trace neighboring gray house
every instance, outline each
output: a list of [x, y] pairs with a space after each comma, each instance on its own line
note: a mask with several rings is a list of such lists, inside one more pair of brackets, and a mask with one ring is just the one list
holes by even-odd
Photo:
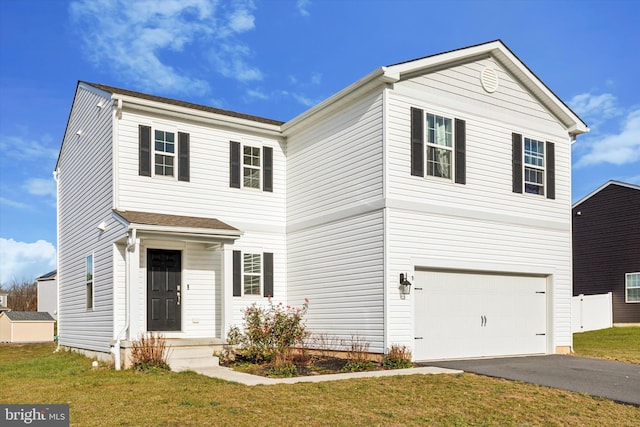
[[38, 312], [47, 312], [55, 319], [57, 319], [57, 299], [58, 295], [57, 286], [57, 270], [54, 270], [36, 279], [37, 287], [37, 308]]
[[525, 354], [566, 353], [571, 350], [571, 143], [588, 127], [499, 40], [376, 69], [353, 84], [291, 120], [282, 122], [88, 82], [78, 83], [57, 165], [59, 256], [59, 344], [106, 356], [112, 351], [118, 365], [130, 341], [146, 331], [160, 331], [174, 343], [222, 343], [231, 325], [242, 322], [242, 309], [254, 303], [267, 304], [268, 298], [296, 306], [309, 297], [308, 327], [314, 332], [347, 339], [356, 334], [370, 344], [370, 352], [383, 353], [393, 344], [408, 345], [415, 360]]

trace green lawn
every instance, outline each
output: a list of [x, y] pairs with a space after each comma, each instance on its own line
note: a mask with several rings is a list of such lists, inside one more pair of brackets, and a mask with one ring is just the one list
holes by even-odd
[[577, 333], [573, 335], [574, 341], [574, 350], [577, 355], [581, 356], [603, 358], [620, 361], [640, 364], [640, 327], [616, 327], [607, 329]]
[[454, 375], [416, 375], [303, 384], [251, 387], [222, 381], [190, 373], [156, 373], [148, 374], [91, 367], [91, 360], [72, 353], [53, 353], [54, 345], [30, 345], [18, 346], [0, 345], [0, 403], [69, 403], [71, 408], [71, 423], [77, 426], [202, 426], [207, 425], [259, 426], [320, 425], [334, 426], [477, 425], [533, 425], [558, 426], [573, 425], [624, 426], [640, 425], [640, 409], [576, 393], [468, 374]]

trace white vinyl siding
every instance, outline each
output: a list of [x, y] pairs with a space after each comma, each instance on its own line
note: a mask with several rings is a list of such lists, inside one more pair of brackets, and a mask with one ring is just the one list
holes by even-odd
[[[386, 133], [388, 146], [387, 169], [387, 211], [386, 234], [388, 238], [388, 341], [412, 345], [412, 336], [405, 326], [413, 323], [410, 312], [411, 298], [401, 299], [397, 288], [398, 274], [419, 266], [417, 259], [459, 260], [458, 266], [482, 260], [495, 264], [516, 266], [534, 266], [553, 276], [552, 302], [549, 309], [556, 320], [550, 333], [556, 346], [570, 346], [572, 342], [570, 314], [571, 294], [571, 247], [570, 142], [566, 130], [500, 66], [488, 59], [439, 71], [397, 83], [392, 90], [387, 90], [388, 108]], [[460, 185], [444, 180], [416, 179], [410, 175], [410, 110], [412, 106], [433, 114], [466, 120], [466, 185]], [[512, 147], [511, 136], [514, 131], [536, 135], [541, 139], [555, 141], [556, 199], [524, 197], [512, 192]], [[489, 94], [481, 88], [479, 76], [484, 66], [491, 66], [499, 74], [500, 84], [496, 92]]]
[[383, 214], [381, 210], [301, 230], [288, 235], [288, 300], [290, 304], [300, 306], [305, 298], [309, 298], [309, 310], [307, 318], [307, 326], [312, 333], [322, 333], [348, 345], [352, 337], [358, 337], [370, 345], [369, 350], [375, 352], [383, 352], [384, 298], [383, 282], [384, 268]]
[[[70, 115], [58, 167], [58, 216], [59, 250], [58, 282], [60, 291], [58, 328], [61, 345], [96, 351], [108, 351], [113, 334], [113, 242], [124, 234], [122, 226], [111, 217], [113, 172], [112, 153], [112, 111], [108, 108], [96, 108], [98, 102], [108, 103], [108, 95], [102, 95], [98, 91], [79, 85]], [[86, 255], [93, 252], [94, 258], [93, 309], [87, 312], [86, 283]], [[97, 226], [104, 221], [106, 225], [105, 231], [98, 230]]]
[[[254, 132], [241, 133], [219, 125], [197, 122], [173, 121], [169, 124], [158, 116], [142, 114], [136, 111], [127, 111], [126, 106], [118, 123], [119, 137], [117, 170], [116, 207], [121, 210], [142, 211], [201, 217], [213, 217], [244, 231], [265, 229], [277, 233], [284, 233], [285, 219], [285, 156], [281, 144], [275, 137]], [[179, 132], [189, 133], [190, 143], [190, 182], [164, 179], [151, 179], [138, 175], [138, 127], [141, 123], [156, 129], [175, 129], [176, 136]], [[273, 147], [273, 192], [239, 191], [229, 187], [229, 141], [239, 141], [244, 145], [260, 147], [261, 154], [264, 146]]]
[[383, 289], [384, 267], [383, 211], [380, 203], [383, 193], [382, 95], [378, 92], [369, 94], [327, 116], [312, 119], [288, 136], [287, 167], [288, 188], [287, 199], [287, 269], [288, 303], [300, 306], [309, 297], [308, 328], [315, 333], [322, 332], [346, 344], [355, 336], [370, 344], [370, 351], [380, 352], [384, 351], [384, 293]]

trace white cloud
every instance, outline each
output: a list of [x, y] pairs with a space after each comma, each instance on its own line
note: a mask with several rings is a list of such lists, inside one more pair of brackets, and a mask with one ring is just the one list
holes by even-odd
[[592, 130], [598, 130], [604, 123], [608, 122], [611, 118], [618, 117], [624, 114], [624, 109], [619, 106], [617, 100], [616, 96], [609, 93], [596, 94], [586, 93], [574, 96], [569, 102], [571, 109], [585, 120]]
[[51, 147], [52, 141], [51, 137], [47, 135], [43, 135], [39, 140], [30, 138], [26, 136], [0, 136], [0, 151], [6, 156], [22, 160], [44, 159], [57, 160], [58, 150]]
[[241, 8], [236, 10], [230, 15], [229, 20], [229, 26], [233, 31], [238, 33], [247, 31], [255, 28], [254, 21], [254, 16], [246, 9]]
[[586, 148], [586, 153], [580, 156], [575, 164], [576, 168], [603, 163], [607, 163], [618, 165], [637, 162], [640, 161], [640, 108], [629, 113], [623, 120], [620, 132], [606, 135], [589, 135], [589, 139], [582, 144], [586, 144], [582, 151]]
[[30, 194], [38, 196], [51, 196], [56, 197], [56, 186], [55, 182], [53, 178], [49, 179], [37, 178], [32, 178], [27, 181], [22, 187]]
[[44, 240], [39, 240], [32, 243], [19, 242], [12, 239], [0, 238], [0, 283], [5, 284], [10, 283], [15, 280], [18, 281], [26, 280], [30, 281], [43, 274], [55, 268], [56, 264], [56, 250], [52, 244]]
[[[247, 46], [238, 40], [237, 35], [255, 28], [254, 8], [252, 0], [239, 0], [229, 4], [211, 0], [78, 0], [71, 3], [69, 10], [74, 24], [90, 60], [98, 66], [105, 65], [140, 88], [154, 92], [165, 91], [180, 93], [209, 93], [210, 87], [205, 78], [194, 75], [194, 71], [170, 65], [164, 58], [168, 56], [184, 55], [186, 63], [199, 62], [202, 70], [208, 58], [220, 58], [212, 63], [216, 71], [225, 76], [243, 81], [261, 79], [260, 71], [246, 61], [252, 55]], [[173, 64], [181, 63], [174, 59]]]
[[299, 12], [302, 16], [309, 16], [310, 14], [309, 10], [308, 9], [312, 1], [308, 0], [298, 0], [297, 3], [297, 8]]
[[32, 207], [31, 206], [25, 203], [12, 200], [4, 197], [0, 197], [0, 204], [15, 208], [22, 209], [29, 209]]

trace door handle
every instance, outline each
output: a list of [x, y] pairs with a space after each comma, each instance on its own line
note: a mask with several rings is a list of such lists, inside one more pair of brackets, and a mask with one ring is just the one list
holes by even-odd
[[181, 303], [181, 293], [178, 289], [177, 293], [176, 291], [177, 305], [180, 305]]
[[487, 317], [485, 315], [481, 315], [481, 327], [485, 327], [487, 323]]

